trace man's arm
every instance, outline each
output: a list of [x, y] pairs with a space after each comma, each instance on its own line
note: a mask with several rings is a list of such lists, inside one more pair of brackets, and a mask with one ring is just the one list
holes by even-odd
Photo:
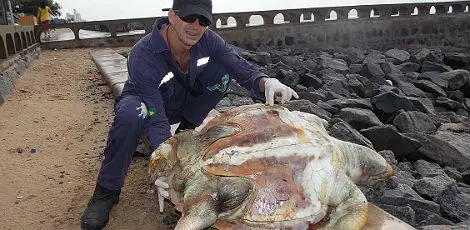
[[[275, 95], [277, 94], [281, 94], [281, 104], [288, 101], [293, 97], [298, 98], [297, 93], [274, 78], [270, 78], [255, 67], [255, 66], [238, 55], [232, 47], [230, 47], [222, 38], [213, 32], [211, 39], [211, 47], [213, 47], [214, 58], [222, 63], [234, 76], [237, 82], [252, 92], [253, 95], [259, 99], [265, 99], [268, 105], [274, 105]], [[264, 91], [264, 98], [263, 94]]]
[[151, 52], [145, 48], [140, 48], [137, 44], [130, 53], [128, 59], [128, 63], [129, 81], [125, 84], [130, 84], [132, 89], [141, 99], [146, 106], [149, 113], [147, 119], [150, 119], [152, 127], [148, 133], [152, 151], [161, 143], [170, 137], [171, 137], [170, 126], [164, 110], [163, 101], [159, 88], [160, 82], [163, 78], [163, 75], [157, 65], [161, 62], [155, 58]]
[[264, 99], [264, 94], [263, 96], [264, 88], [262, 85], [263, 80], [259, 80], [267, 75], [258, 70], [256, 67], [241, 57], [218, 35], [214, 32], [210, 31], [207, 31], [208, 35], [208, 39], [205, 40], [208, 42], [207, 47], [209, 47], [210, 51], [211, 58], [223, 65], [227, 69], [229, 74], [234, 77], [237, 82], [238, 83], [250, 91], [253, 96], [259, 99]]

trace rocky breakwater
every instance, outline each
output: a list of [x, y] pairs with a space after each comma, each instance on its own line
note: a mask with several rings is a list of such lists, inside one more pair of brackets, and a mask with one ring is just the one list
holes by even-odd
[[[237, 50], [240, 55], [257, 65], [272, 77], [295, 89], [300, 96], [300, 100], [292, 101], [286, 104], [287, 108], [315, 114], [329, 121], [329, 134], [338, 138], [366, 146], [379, 151], [395, 168], [395, 177], [371, 190], [365, 191], [369, 201], [419, 229], [470, 229], [470, 75], [469, 70], [470, 56], [462, 52], [443, 52], [438, 49], [430, 49], [424, 48], [413, 51], [393, 49], [387, 51], [363, 50], [354, 48], [308, 52], [300, 50], [275, 50], [268, 48], [261, 48], [257, 51]], [[228, 107], [254, 103], [248, 92], [233, 81], [226, 95], [216, 107], [221, 110]]]

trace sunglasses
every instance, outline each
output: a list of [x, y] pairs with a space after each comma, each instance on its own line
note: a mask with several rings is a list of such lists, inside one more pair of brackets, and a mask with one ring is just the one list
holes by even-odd
[[201, 26], [206, 27], [210, 25], [212, 23], [206, 17], [199, 15], [193, 14], [195, 15], [190, 15], [183, 17], [179, 16], [181, 20], [187, 23], [192, 23], [198, 19], [200, 27]]

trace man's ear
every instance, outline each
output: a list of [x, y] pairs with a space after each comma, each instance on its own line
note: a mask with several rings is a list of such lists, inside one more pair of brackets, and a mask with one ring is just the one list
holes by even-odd
[[170, 24], [174, 24], [174, 20], [175, 21], [177, 16], [176, 15], [175, 11], [172, 9], [171, 8], [168, 12], [168, 16]]

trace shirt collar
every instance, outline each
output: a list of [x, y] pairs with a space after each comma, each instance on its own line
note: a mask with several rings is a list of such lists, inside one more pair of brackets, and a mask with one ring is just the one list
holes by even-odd
[[169, 50], [167, 45], [164, 39], [161, 35], [159, 31], [162, 27], [170, 23], [168, 17], [164, 17], [156, 20], [153, 26], [153, 30], [150, 41], [153, 49], [155, 52], [160, 53]]

